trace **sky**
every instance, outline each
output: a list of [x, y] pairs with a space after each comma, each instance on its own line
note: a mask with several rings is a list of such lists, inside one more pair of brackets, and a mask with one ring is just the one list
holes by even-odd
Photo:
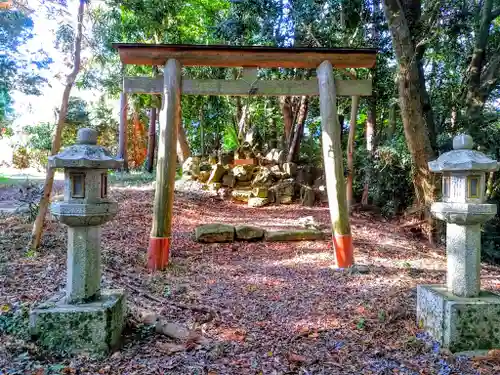
[[[49, 65], [48, 69], [41, 70], [40, 74], [48, 80], [48, 84], [43, 88], [41, 96], [26, 95], [18, 91], [13, 93], [14, 104], [13, 106], [17, 117], [14, 122], [14, 128], [19, 129], [26, 125], [32, 125], [41, 122], [56, 122], [54, 110], [60, 107], [62, 96], [64, 89], [65, 77], [71, 69], [64, 65], [64, 61], [67, 56], [55, 48], [55, 31], [58, 26], [57, 22], [53, 20], [49, 20], [47, 16], [46, 8], [40, 4], [40, 0], [28, 0], [28, 7], [35, 11], [31, 14], [34, 24], [33, 32], [34, 36], [23, 48], [27, 51], [36, 51], [42, 48], [52, 58], [53, 63]], [[76, 96], [84, 99], [89, 102], [96, 101], [99, 97], [98, 93], [87, 90], [83, 90], [73, 87], [71, 92], [71, 96]], [[68, 4], [67, 10], [70, 13], [66, 21], [76, 25], [76, 17], [78, 6], [78, 0], [67, 0]], [[85, 57], [85, 52], [84, 50], [81, 57]]]

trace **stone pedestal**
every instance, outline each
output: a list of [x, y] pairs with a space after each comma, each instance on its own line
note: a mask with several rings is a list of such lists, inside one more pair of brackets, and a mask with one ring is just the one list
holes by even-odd
[[125, 318], [125, 299], [123, 290], [103, 290], [98, 300], [83, 304], [68, 304], [65, 297], [50, 300], [34, 309], [30, 315], [30, 326], [32, 335], [36, 337], [38, 342], [47, 349], [59, 352], [68, 352], [72, 353], [85, 352], [96, 354], [106, 353], [119, 345]]
[[423, 328], [446, 348], [453, 352], [484, 350], [500, 347], [500, 296], [489, 292], [481, 291], [476, 298], [467, 298], [459, 297], [449, 292], [445, 285], [419, 285], [417, 289], [417, 317], [419, 328]]

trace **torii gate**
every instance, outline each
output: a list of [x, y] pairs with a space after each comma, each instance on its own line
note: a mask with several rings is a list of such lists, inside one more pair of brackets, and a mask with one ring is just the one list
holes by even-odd
[[[168, 264], [171, 238], [171, 226], [176, 168], [176, 152], [168, 152], [176, 149], [178, 130], [181, 123], [180, 94], [195, 95], [221, 95], [238, 96], [257, 95], [277, 96], [300, 95], [320, 95], [320, 109], [322, 128], [322, 141], [324, 165], [337, 266], [343, 268], [353, 265], [352, 240], [348, 216], [340, 139], [341, 129], [338, 122], [336, 102], [337, 96], [370, 96], [372, 92], [371, 80], [334, 80], [333, 68], [371, 68], [375, 66], [376, 54], [375, 49], [246, 47], [218, 45], [181, 45], [127, 44], [117, 43], [112, 46], [118, 50], [122, 64], [164, 65], [163, 77], [151, 78], [145, 77], [124, 78], [121, 104], [125, 105], [127, 93], [141, 93], [162, 94], [163, 98], [160, 119], [160, 134], [158, 148], [156, 183], [152, 226], [148, 251], [148, 267], [153, 270], [165, 268]], [[181, 77], [181, 66], [244, 67], [244, 80], [195, 80]], [[317, 68], [317, 80], [257, 80], [257, 70], [259, 68]]]

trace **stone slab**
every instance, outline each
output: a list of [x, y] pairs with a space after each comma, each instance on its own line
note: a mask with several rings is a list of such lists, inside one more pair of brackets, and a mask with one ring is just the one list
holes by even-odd
[[320, 231], [309, 229], [291, 229], [289, 230], [279, 230], [271, 231], [269, 230], [265, 232], [265, 241], [302, 241], [321, 240], [325, 240], [325, 234]]
[[100, 299], [94, 302], [82, 304], [67, 304], [65, 297], [50, 300], [34, 309], [30, 313], [30, 332], [37, 340], [40, 345], [50, 350], [66, 353], [77, 353], [86, 352], [99, 355], [105, 354], [119, 345], [125, 322], [125, 295], [123, 290], [103, 290]]
[[454, 352], [485, 350], [500, 348], [500, 296], [490, 292], [482, 291], [477, 298], [462, 298], [449, 293], [444, 285], [418, 285], [417, 290], [417, 321], [419, 326], [425, 330], [444, 347]]
[[231, 242], [234, 240], [235, 230], [234, 226], [225, 224], [217, 223], [209, 224], [200, 225], [195, 228], [195, 238], [197, 242], [209, 243], [220, 242]]
[[263, 238], [264, 234], [264, 230], [261, 228], [255, 226], [245, 225], [239, 225], [235, 227], [235, 235], [237, 240], [251, 241], [255, 241], [260, 240]]

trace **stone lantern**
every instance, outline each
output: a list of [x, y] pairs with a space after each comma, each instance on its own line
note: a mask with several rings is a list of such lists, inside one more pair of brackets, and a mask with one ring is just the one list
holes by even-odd
[[104, 352], [115, 346], [119, 341], [124, 321], [125, 298], [122, 290], [101, 290], [101, 225], [113, 218], [117, 212], [118, 204], [108, 198], [108, 169], [120, 168], [124, 160], [113, 158], [106, 149], [97, 145], [97, 132], [91, 129], [79, 129], [77, 136], [77, 144], [48, 159], [50, 168], [64, 168], [65, 178], [64, 199], [51, 205], [51, 214], [68, 227], [67, 278], [65, 295], [55, 297], [33, 310], [30, 317], [30, 326], [33, 335], [37, 337], [41, 344], [52, 349], [72, 352], [82, 350], [94, 352]]
[[429, 171], [442, 174], [442, 189], [443, 201], [434, 203], [431, 208], [433, 215], [447, 223], [446, 232], [447, 285], [418, 285], [417, 308], [417, 317], [419, 325], [426, 330], [445, 347], [454, 352], [488, 349], [500, 347], [500, 297], [492, 293], [480, 290], [481, 225], [495, 216], [497, 211], [496, 204], [485, 204], [486, 173], [497, 170], [498, 163], [480, 152], [472, 150], [473, 140], [469, 135], [458, 135], [453, 140], [453, 150], [442, 155], [436, 160], [429, 163]]

